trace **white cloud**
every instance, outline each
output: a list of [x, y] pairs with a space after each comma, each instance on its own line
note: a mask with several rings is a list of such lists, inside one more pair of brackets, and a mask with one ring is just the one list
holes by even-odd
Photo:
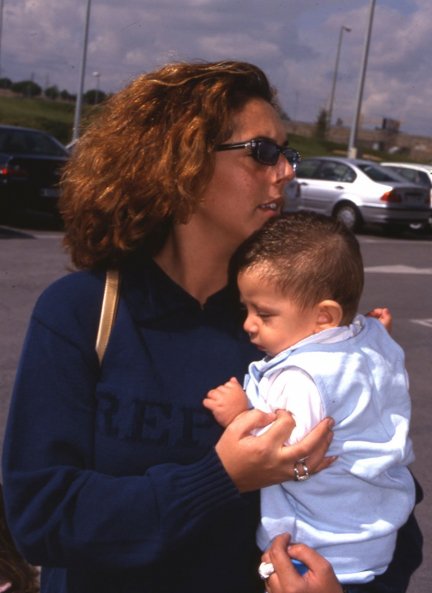
[[258, 59], [265, 60], [271, 60], [279, 57], [280, 51], [278, 45], [268, 40], [263, 39], [256, 41], [250, 34], [238, 32], [240, 33], [229, 34], [225, 33], [211, 36], [203, 36], [198, 39], [198, 48], [201, 48], [205, 54], [214, 56], [214, 58], [219, 59], [236, 56], [239, 52], [239, 48], [241, 48], [241, 55], [242, 59], [250, 61]]
[[[333, 115], [350, 124], [353, 113], [370, 4], [363, 0], [196, 0], [122, 0], [92, 0], [87, 63], [86, 89], [95, 84], [92, 72], [100, 72], [100, 88], [114, 92], [140, 72], [150, 70], [170, 60], [235, 58], [255, 62], [264, 69], [279, 90], [281, 101], [288, 115], [314, 122], [320, 109], [328, 105], [340, 27], [345, 24], [353, 29], [343, 37]], [[432, 123], [429, 116], [432, 93], [429, 70], [430, 23], [432, 19], [432, 6], [428, 0], [381, 0], [376, 3], [363, 104], [364, 120], [374, 122], [385, 116], [400, 119], [404, 130], [432, 135]], [[48, 81], [75, 93], [82, 51], [86, 0], [5, 0], [1, 52], [2, 75], [18, 81], [31, 76], [41, 85]]]

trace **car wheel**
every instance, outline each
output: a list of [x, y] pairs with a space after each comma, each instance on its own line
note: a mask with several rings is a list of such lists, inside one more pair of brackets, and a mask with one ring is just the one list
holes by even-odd
[[343, 203], [337, 207], [334, 213], [334, 217], [341, 222], [351, 230], [355, 231], [359, 230], [363, 223], [361, 215], [359, 211], [356, 206], [350, 203]]

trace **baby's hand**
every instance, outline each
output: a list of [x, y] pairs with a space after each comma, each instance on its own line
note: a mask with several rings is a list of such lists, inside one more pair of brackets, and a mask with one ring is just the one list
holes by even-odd
[[393, 317], [391, 313], [388, 308], [376, 308], [366, 314], [369, 316], [378, 319], [384, 326], [390, 334], [392, 330], [392, 323]]
[[203, 401], [203, 405], [212, 412], [218, 423], [225, 427], [238, 415], [247, 409], [247, 400], [245, 392], [236, 378], [232, 377], [228, 382], [208, 392], [207, 396]]

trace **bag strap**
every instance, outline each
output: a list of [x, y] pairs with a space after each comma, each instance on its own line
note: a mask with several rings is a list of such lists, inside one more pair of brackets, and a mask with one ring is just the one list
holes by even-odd
[[118, 270], [113, 269], [109, 269], [106, 273], [105, 285], [98, 330], [96, 341], [96, 350], [100, 364], [102, 364], [103, 357], [107, 346], [116, 315], [119, 296], [120, 275]]

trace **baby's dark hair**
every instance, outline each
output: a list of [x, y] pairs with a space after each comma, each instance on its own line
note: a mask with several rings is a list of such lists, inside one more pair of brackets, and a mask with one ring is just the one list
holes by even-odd
[[334, 300], [341, 305], [343, 312], [342, 324], [350, 324], [357, 311], [364, 284], [363, 263], [359, 244], [355, 236], [345, 225], [329, 217], [311, 212], [302, 211], [272, 219], [243, 243], [234, 255], [231, 264], [231, 273], [236, 275], [252, 268], [266, 281], [274, 283], [276, 289], [293, 300], [303, 309], [313, 306], [326, 299]]

